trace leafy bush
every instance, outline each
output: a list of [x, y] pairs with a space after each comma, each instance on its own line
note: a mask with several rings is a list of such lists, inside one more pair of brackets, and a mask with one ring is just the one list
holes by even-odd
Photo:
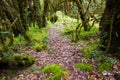
[[49, 74], [52, 73], [54, 75], [52, 76], [51, 77], [46, 79], [47, 80], [61, 80], [62, 76], [63, 78], [64, 72], [67, 70], [62, 69], [62, 67], [58, 64], [52, 64], [48, 66], [45, 66], [42, 70], [42, 72]]
[[92, 66], [89, 64], [81, 63], [79, 63], [75, 65], [75, 67], [81, 69], [81, 70], [85, 70], [91, 72], [92, 70]]
[[111, 66], [111, 64], [110, 63], [104, 62], [103, 64], [99, 65], [98, 70], [101, 72], [110, 70]]

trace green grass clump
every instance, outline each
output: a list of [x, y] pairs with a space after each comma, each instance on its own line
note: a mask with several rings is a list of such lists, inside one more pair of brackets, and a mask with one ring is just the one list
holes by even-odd
[[54, 75], [50, 77], [45, 80], [61, 80], [61, 79], [63, 76], [65, 70], [58, 64], [52, 64], [48, 66], [45, 66], [42, 70], [42, 72], [49, 74], [52, 73]]
[[79, 70], [83, 70], [91, 72], [92, 70], [92, 66], [89, 64], [81, 63], [79, 63], [75, 65], [75, 67], [81, 69]]
[[111, 66], [111, 64], [106, 62], [102, 63], [101, 66], [100, 64], [98, 68], [99, 72], [107, 71], [110, 70]]

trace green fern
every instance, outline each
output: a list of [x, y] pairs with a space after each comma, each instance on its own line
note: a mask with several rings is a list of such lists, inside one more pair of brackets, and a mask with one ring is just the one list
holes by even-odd
[[104, 62], [103, 64], [99, 65], [98, 70], [101, 72], [110, 70], [111, 66], [111, 64], [110, 63]]

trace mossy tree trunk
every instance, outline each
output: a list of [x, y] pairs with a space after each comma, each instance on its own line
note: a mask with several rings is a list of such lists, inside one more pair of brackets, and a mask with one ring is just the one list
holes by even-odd
[[47, 18], [49, 10], [50, 0], [44, 0], [44, 8], [42, 16], [42, 27], [46, 27], [47, 23], [46, 16]]
[[[100, 24], [101, 36], [100, 35], [101, 45], [101, 49], [106, 51], [107, 52], [111, 52], [112, 54], [120, 52], [120, 0], [106, 0], [106, 7], [102, 16]], [[117, 55], [119, 55], [118, 53]]]
[[80, 19], [82, 20], [82, 24], [84, 28], [85, 31], [89, 31], [90, 30], [89, 26], [90, 27], [89, 21], [85, 12], [84, 13], [83, 1], [81, 0], [73, 0], [73, 3], [74, 1], [77, 5], [79, 14], [80, 14]]
[[28, 0], [17, 0], [18, 2], [19, 10], [21, 22], [22, 26], [21, 27], [21, 33], [26, 40], [29, 41], [30, 41], [30, 39], [26, 32], [27, 28], [28, 28], [28, 24], [27, 19], [28, 21], [27, 16], [27, 12], [28, 4]]
[[42, 26], [42, 20], [41, 15], [42, 17], [42, 11], [40, 11], [41, 9], [40, 1], [38, 0], [33, 0], [34, 5], [34, 9], [35, 15], [34, 14], [35, 18], [35, 19], [37, 23], [39, 28]]
[[[41, 13], [40, 8], [40, 1], [38, 0], [1, 0], [0, 3], [0, 18], [1, 22], [0, 23], [1, 29], [0, 32], [3, 31], [1, 32], [3, 32], [7, 31], [11, 33], [9, 34], [8, 34], [11, 43], [13, 42], [13, 33], [15, 37], [19, 35], [19, 34], [23, 34], [21, 35], [28, 41], [30, 41], [30, 39], [26, 32], [28, 29], [28, 28], [31, 24], [32, 23], [37, 23], [40, 28], [41, 24], [41, 20], [40, 11]], [[2, 43], [4, 39], [4, 37], [8, 37], [3, 35], [5, 34], [2, 34], [0, 33], [0, 36], [2, 39], [0, 39]]]

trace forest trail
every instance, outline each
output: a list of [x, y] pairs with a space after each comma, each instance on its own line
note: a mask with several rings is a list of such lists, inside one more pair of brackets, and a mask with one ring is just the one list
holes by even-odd
[[[51, 54], [47, 52], [36, 52], [32, 50], [27, 51], [28, 54], [35, 56], [36, 59], [38, 63], [37, 62], [37, 66], [41, 66], [42, 68], [47, 65], [54, 64], [59, 64], [64, 68], [68, 69], [71, 72], [68, 80], [88, 80], [88, 78], [89, 74], [84, 71], [80, 71], [80, 70], [75, 68], [75, 64], [79, 62], [81, 59], [81, 62], [86, 62], [86, 61], [81, 55], [83, 54], [81, 53], [80, 52], [79, 46], [80, 47], [84, 46], [82, 45], [84, 44], [79, 45], [81, 44], [73, 46], [68, 38], [60, 34], [59, 31], [60, 30], [65, 26], [61, 24], [59, 26], [55, 28], [51, 28], [49, 31], [49, 45]], [[44, 80], [48, 77], [45, 73], [44, 75], [40, 70], [37, 74], [31, 72], [27, 72], [27, 70], [23, 70], [21, 71], [16, 75], [18, 76], [14, 76], [13, 80], [19, 79], [19, 78], [23, 80], [36, 80], [41, 79], [39, 80]], [[32, 69], [32, 65], [31, 68], [29, 69]]]

